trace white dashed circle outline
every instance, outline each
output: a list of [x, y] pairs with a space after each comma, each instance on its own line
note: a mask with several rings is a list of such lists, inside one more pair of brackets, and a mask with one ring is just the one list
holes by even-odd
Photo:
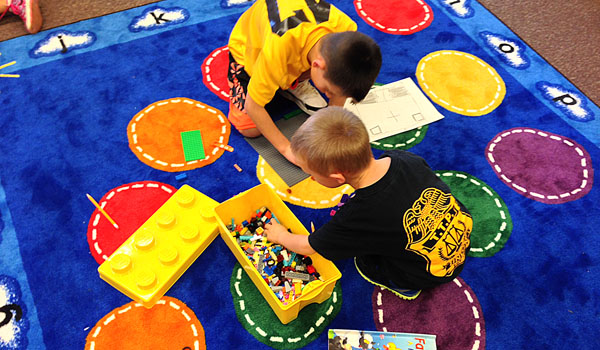
[[415, 0], [418, 4], [422, 6], [424, 11], [424, 17], [422, 21], [415, 25], [409, 28], [395, 28], [387, 27], [378, 22], [371, 17], [366, 12], [363, 8], [362, 3], [363, 0], [355, 0], [355, 6], [358, 13], [371, 25], [382, 31], [392, 34], [411, 34], [417, 31], [418, 28], [430, 24], [430, 17], [433, 16], [431, 8], [422, 0]]
[[[302, 340], [303, 337], [305, 339], [315, 332], [315, 327], [320, 327], [326, 320], [324, 316], [320, 316], [315, 322], [314, 327], [312, 326], [305, 332], [302, 337], [289, 338], [285, 339], [283, 337], [272, 335], [271, 336], [259, 327], [251, 318], [249, 314], [245, 312], [245, 300], [242, 299], [243, 295], [239, 287], [244, 270], [240, 267], [238, 267], [236, 273], [236, 281], [234, 285], [237, 294], [240, 299], [239, 302], [240, 310], [244, 313], [244, 317], [248, 325], [255, 328], [256, 332], [266, 339], [274, 343], [282, 343], [286, 342], [290, 344], [294, 344]], [[325, 313], [325, 316], [330, 316], [334, 310], [334, 306], [337, 302], [337, 292], [334, 290], [331, 297], [332, 303]]]
[[[130, 311], [134, 308], [144, 307], [141, 303], [131, 302], [118, 309], [114, 310], [102, 323], [102, 325], [96, 325], [90, 332], [91, 338], [89, 350], [95, 350], [95, 343], [94, 339], [98, 337], [102, 330], [102, 327], [106, 326], [117, 319], [117, 317]], [[194, 337], [197, 338], [194, 342], [194, 350], [200, 350], [200, 340], [198, 339], [200, 335], [190, 315], [184, 310], [182, 310], [182, 306], [171, 300], [167, 302], [165, 299], [161, 299], [156, 303], [154, 307], [161, 306], [168, 306], [180, 312], [180, 313], [190, 325], [190, 329]]]
[[313, 206], [310, 208], [328, 208], [336, 206], [343, 194], [352, 192], [353, 190], [351, 186], [347, 185], [342, 186], [339, 192], [329, 199], [320, 200], [317, 204], [317, 201], [303, 199], [283, 192], [275, 187], [271, 181], [265, 176], [265, 165], [267, 164], [263, 157], [259, 156], [256, 169], [259, 181], [266, 184], [276, 192], [282, 199], [294, 204], [302, 206]]
[[[470, 293], [461, 283], [457, 277], [453, 281], [455, 285], [462, 289], [467, 299], [472, 307], [473, 317], [475, 321], [475, 326], [474, 333], [476, 338], [480, 338], [482, 337], [481, 332], [481, 327], [479, 311], [477, 307], [474, 302], [474, 300]], [[388, 332], [387, 327], [383, 326], [384, 320], [384, 311], [382, 305], [382, 292], [384, 289], [380, 287], [375, 287], [380, 289], [377, 295], [377, 303], [378, 321], [384, 332]], [[479, 339], [475, 339], [475, 340], [471, 349], [474, 350], [478, 350], [480, 346], [481, 340]]]
[[[463, 52], [448, 50], [441, 50], [427, 55], [426, 57], [421, 60], [416, 73], [419, 82], [427, 93], [434, 98], [435, 101], [439, 103], [444, 107], [457, 113], [465, 115], [483, 115], [492, 111], [485, 112], [495, 106], [500, 97], [501, 92], [502, 94], [504, 84], [499, 75], [491, 66], [479, 58], [470, 54]], [[427, 83], [424, 75], [424, 71], [427, 63], [432, 59], [443, 55], [454, 55], [464, 57], [474, 61], [485, 69], [490, 74], [497, 84], [496, 92], [493, 99], [486, 105], [478, 109], [467, 109], [452, 105], [449, 102], [442, 99], [435, 93]]]
[[501, 224], [499, 230], [494, 238], [494, 242], [490, 242], [488, 245], [483, 248], [475, 248], [471, 247], [470, 250], [472, 252], [481, 252], [486, 251], [494, 247], [498, 241], [502, 238], [508, 224], [507, 219], [507, 215], [503, 209], [502, 202], [499, 196], [494, 191], [482, 184], [483, 181], [477, 179], [471, 175], [466, 175], [461, 173], [450, 171], [446, 171], [440, 174], [436, 172], [437, 177], [450, 177], [454, 176], [461, 179], [465, 180], [469, 180], [470, 183], [478, 187], [487, 194], [493, 199], [495, 204], [498, 209], [501, 220]]
[[229, 52], [228, 46], [224, 46], [213, 51], [207, 58], [203, 64], [203, 73], [204, 71], [206, 81], [214, 91], [217, 95], [226, 101], [229, 101], [230, 94], [222, 89], [214, 83], [212, 78], [211, 73], [210, 65], [217, 56], [223, 52]]
[[[548, 133], [530, 128], [515, 128], [501, 134], [492, 141], [489, 145], [487, 155], [488, 159], [499, 177], [507, 184], [508, 184], [519, 193], [526, 193], [533, 197], [551, 201], [562, 200], [567, 197], [574, 195], [584, 190], [591, 182], [588, 181], [588, 168], [589, 166], [586, 161], [585, 154], [581, 148], [577, 146], [574, 142], [558, 135]], [[500, 167], [496, 162], [493, 153], [495, 148], [503, 139], [512, 134], [523, 133], [523, 132], [547, 138], [554, 141], [560, 142], [574, 149], [574, 150], [581, 158], [580, 162], [582, 169], [583, 180], [581, 182], [580, 186], [572, 191], [559, 194], [545, 195], [530, 191], [524, 187], [515, 183], [505, 175]]]
[[[110, 191], [104, 200], [102, 200], [98, 203], [103, 210], [106, 205], [116, 194], [120, 194], [124, 191], [135, 189], [140, 189], [145, 187], [153, 189], [160, 189], [172, 195], [173, 190], [161, 183], [148, 182], [146, 183], [132, 183], [118, 187]], [[99, 211], [97, 212], [92, 222], [92, 227], [91, 238], [92, 244], [96, 253], [102, 257], [105, 261], [109, 258], [106, 254], [102, 254], [103, 250], [101, 248], [97, 239], [97, 226], [102, 216]], [[97, 209], [94, 211], [98, 211]]]
[[[175, 98], [173, 99], [165, 100], [156, 102], [147, 107], [136, 115], [133, 122], [128, 130], [131, 134], [135, 150], [143, 157], [163, 168], [182, 168], [189, 165], [201, 164], [207, 162], [210, 158], [223, 150], [216, 145], [209, 153], [212, 155], [206, 154], [205, 159], [191, 161], [183, 163], [170, 163], [157, 159], [153, 156], [145, 152], [138, 144], [138, 135], [136, 132], [137, 123], [158, 106], [162, 106], [171, 103], [185, 103], [207, 111], [215, 115], [221, 124], [221, 135], [217, 143], [224, 143], [224, 137], [227, 133], [227, 128], [228, 122], [221, 112], [200, 102], [185, 98]], [[178, 171], [172, 169], [170, 171]]]
[[404, 143], [399, 143], [394, 145], [392, 144], [383, 144], [377, 141], [371, 141], [370, 143], [376, 146], [381, 147], [392, 149], [396, 149], [402, 147], [408, 146], [410, 144], [414, 142], [416, 142], [421, 134], [423, 127], [424, 126], [420, 126], [415, 129], [416, 130], [417, 130], [414, 136], [408, 140]]

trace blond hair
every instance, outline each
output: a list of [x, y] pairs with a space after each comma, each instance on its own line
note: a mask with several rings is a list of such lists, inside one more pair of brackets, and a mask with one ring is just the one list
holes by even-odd
[[373, 157], [366, 128], [360, 119], [351, 112], [341, 107], [331, 107], [319, 110], [313, 115], [296, 131], [291, 140], [291, 149], [295, 156], [301, 158], [311, 170], [325, 176], [337, 172], [347, 175], [354, 175], [365, 169]]

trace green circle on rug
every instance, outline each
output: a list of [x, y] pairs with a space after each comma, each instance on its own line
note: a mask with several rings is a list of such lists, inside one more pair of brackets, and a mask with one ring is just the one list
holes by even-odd
[[[428, 129], [428, 125], [427, 125], [411, 130], [401, 133], [378, 140], [370, 143], [373, 148], [381, 150], [390, 150], [395, 149], [406, 150], [411, 148], [419, 143], [423, 140], [426, 133]], [[375, 82], [373, 86], [381, 86], [385, 84], [379, 83]]]
[[375, 141], [370, 142], [371, 146], [374, 148], [382, 150], [388, 150], [397, 149], [406, 150], [411, 148], [419, 143], [423, 140], [428, 129], [428, 125], [427, 125], [411, 130], [391, 136]]
[[341, 284], [337, 283], [330, 298], [320, 304], [315, 303], [308, 305], [301, 309], [298, 318], [285, 325], [281, 323], [267, 302], [248, 276], [239, 263], [235, 264], [230, 282], [230, 288], [237, 317], [242, 326], [253, 336], [261, 342], [276, 349], [295, 349], [303, 347], [318, 338], [340, 311], [342, 303]]
[[435, 173], [451, 188], [453, 195], [465, 205], [471, 214], [473, 219], [473, 229], [471, 235], [471, 247], [468, 255], [474, 257], [490, 257], [502, 249], [510, 236], [512, 232], [513, 225], [509, 211], [506, 205], [500, 196], [489, 186], [481, 180], [469, 174], [458, 171], [444, 171], [440, 170]]

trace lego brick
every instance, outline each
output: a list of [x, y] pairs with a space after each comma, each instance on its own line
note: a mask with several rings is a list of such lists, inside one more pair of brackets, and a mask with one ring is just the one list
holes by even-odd
[[[253, 138], [245, 138], [248, 143], [256, 150], [281, 178], [289, 188], [309, 177], [309, 175], [305, 173], [298, 167], [290, 162], [263, 136]], [[286, 137], [290, 138], [299, 127], [308, 119], [308, 115], [302, 114], [294, 117], [288, 120], [282, 119], [277, 120], [275, 124]]]
[[185, 160], [186, 161], [200, 160], [205, 158], [205, 153], [202, 141], [201, 130], [193, 130], [193, 131], [180, 132], [181, 137]]
[[[301, 309], [312, 303], [321, 303], [330, 297], [337, 281], [341, 278], [341, 274], [334, 263], [316, 253], [307, 258], [301, 259], [313, 264], [313, 273], [319, 272], [322, 280], [316, 279], [312, 276], [311, 281], [304, 288], [300, 297], [290, 301], [284, 303], [264, 279], [231, 232], [227, 225], [233, 222], [233, 226], [256, 214], [256, 208], [265, 207], [265, 216], [269, 215], [296, 234], [308, 235], [308, 231], [274, 191], [267, 184], [260, 184], [220, 204], [215, 208], [216, 218], [220, 225], [222, 238], [276, 315], [284, 325], [297, 318]], [[267, 249], [270, 255], [283, 258], [280, 246], [272, 246]], [[267, 213], [266, 208], [273, 211]], [[285, 283], [281, 283], [283, 286], [285, 291]], [[289, 285], [288, 292], [292, 289]]]
[[214, 209], [218, 203], [200, 192], [187, 185], [184, 185], [176, 192], [105, 261], [98, 269], [101, 278], [126, 295], [148, 308], [152, 307], [168, 290], [214, 239], [219, 233], [219, 227], [214, 215]]
[[[268, 241], [262, 226], [267, 220], [267, 215], [272, 217], [270, 210], [264, 206], [248, 219], [237, 225], [234, 217], [227, 229], [231, 231], [232, 237], [236, 237], [241, 249], [256, 268], [256, 270], [281, 302], [285, 306], [302, 296], [303, 289], [319, 275], [315, 270], [312, 275], [305, 273], [307, 266], [303, 263], [313, 261], [308, 256], [300, 256], [293, 252], [288, 253], [282, 246]], [[281, 294], [282, 289], [272, 287], [283, 284], [289, 287], [293, 282], [293, 288], [288, 288]], [[240, 235], [244, 230], [247, 235]], [[252, 237], [247, 239], [244, 237]]]
[[286, 271], [284, 275], [286, 278], [291, 279], [299, 279], [305, 281], [309, 281], [310, 279], [310, 275], [305, 273], [301, 273], [290, 271]]

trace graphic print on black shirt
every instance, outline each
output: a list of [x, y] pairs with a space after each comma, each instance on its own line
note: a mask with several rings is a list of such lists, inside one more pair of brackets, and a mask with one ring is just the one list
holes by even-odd
[[472, 226], [472, 218], [461, 211], [459, 204], [453, 196], [436, 188], [426, 188], [410, 209], [405, 212], [403, 222], [408, 239], [406, 249], [422, 256], [427, 262], [427, 271], [437, 277], [444, 277], [451, 276], [457, 267], [464, 262], [469, 245]]

